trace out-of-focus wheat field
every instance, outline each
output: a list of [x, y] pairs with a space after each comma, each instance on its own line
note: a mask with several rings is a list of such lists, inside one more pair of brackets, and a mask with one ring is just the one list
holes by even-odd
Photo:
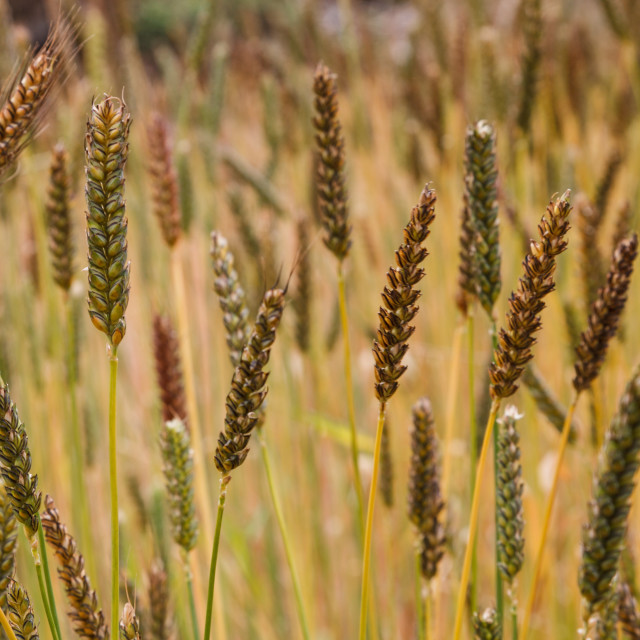
[[[393, 506], [377, 498], [373, 523], [371, 600], [378, 640], [423, 639], [415, 574], [416, 532], [407, 515], [411, 408], [420, 397], [430, 398], [442, 461], [451, 472], [444, 490], [445, 552], [430, 590], [429, 640], [452, 638], [471, 505], [470, 406], [482, 428], [490, 406], [491, 321], [476, 302], [470, 372], [468, 325], [456, 306], [466, 127], [484, 118], [496, 128], [502, 288], [494, 309], [497, 327], [503, 326], [510, 293], [522, 275], [522, 261], [550, 199], [570, 188], [573, 206], [567, 251], [558, 258], [556, 290], [548, 296], [532, 361], [564, 407], [571, 402], [575, 359], [569, 317], [584, 331], [589, 313], [584, 291], [595, 274], [594, 254], [608, 268], [618, 227], [638, 231], [640, 198], [640, 6], [632, 0], [370, 0], [234, 0], [98, 0], [33, 2], [0, 0], [0, 74], [7, 79], [60, 16], [74, 26], [73, 58], [39, 128], [0, 185], [0, 372], [24, 421], [40, 489], [54, 497], [61, 517], [84, 551], [77, 482], [73, 481], [67, 303], [52, 274], [45, 207], [52, 148], [62, 141], [70, 154], [74, 256], [71, 292], [84, 487], [88, 494], [90, 535], [85, 566], [108, 622], [111, 618], [108, 436], [109, 366], [105, 336], [93, 328], [87, 312], [87, 255], [84, 145], [90, 106], [107, 94], [122, 98], [132, 115], [125, 188], [131, 282], [126, 334], [118, 350], [117, 412], [121, 598], [135, 605], [143, 639], [193, 638], [181, 553], [172, 539], [159, 442], [163, 419], [153, 353], [153, 314], [186, 319], [198, 410], [205, 486], [194, 485], [199, 535], [191, 566], [200, 638], [204, 627], [210, 557], [220, 475], [213, 460], [233, 371], [210, 258], [210, 232], [216, 230], [226, 236], [253, 320], [266, 289], [288, 284], [287, 303], [270, 360], [263, 438], [268, 447], [313, 639], [357, 638], [363, 561], [350, 451], [344, 342], [340, 321], [335, 257], [326, 249], [316, 189], [313, 75], [321, 60], [337, 75], [339, 114], [345, 139], [346, 180], [352, 247], [344, 266], [359, 457], [365, 500], [369, 494], [378, 411], [372, 350], [385, 276], [419, 195], [427, 182], [437, 196], [417, 314], [398, 391], [387, 404], [387, 427], [393, 464]], [[564, 457], [528, 638], [576, 638], [583, 621], [578, 583], [582, 535], [601, 443], [640, 355], [638, 279], [632, 279], [620, 330], [612, 340], [600, 375], [577, 405], [577, 436]], [[302, 638], [294, 594], [256, 437], [246, 462], [231, 475], [221, 536], [212, 637], [218, 640]], [[507, 401], [519, 410], [525, 529], [524, 565], [514, 585], [519, 626], [524, 614], [560, 437], [524, 385]], [[184, 233], [170, 252], [153, 211], [149, 126], [156, 111], [168, 121]], [[493, 466], [490, 450], [479, 504], [477, 610], [496, 605]], [[157, 637], [152, 629], [148, 570], [160, 562], [169, 576], [168, 635]], [[20, 533], [15, 577], [29, 590], [41, 638], [51, 638], [26, 537]], [[635, 595], [640, 515], [634, 493], [620, 574]], [[63, 639], [73, 637], [65, 594], [48, 551]], [[602, 222], [593, 238], [584, 233], [579, 210], [588, 200], [601, 207]], [[301, 255], [309, 260], [310, 286], [306, 298], [297, 296]], [[300, 308], [306, 306], [310, 347], [304, 352], [298, 342]], [[185, 299], [176, 290], [171, 261], [182, 265]], [[504, 637], [514, 637], [506, 588]], [[461, 637], [474, 638], [467, 607]], [[523, 101], [532, 109], [525, 127], [520, 120]], [[297, 237], [300, 220], [308, 233], [303, 246]], [[533, 77], [523, 73], [533, 55]]]

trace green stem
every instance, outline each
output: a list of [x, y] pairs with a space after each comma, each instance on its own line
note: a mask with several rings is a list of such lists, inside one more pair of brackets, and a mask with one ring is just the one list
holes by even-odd
[[347, 397], [352, 464], [354, 472], [354, 478], [358, 507], [358, 520], [360, 532], [360, 537], [362, 540], [364, 521], [364, 498], [358, 462], [357, 434], [356, 430], [355, 407], [353, 392], [351, 361], [351, 352], [348, 325], [348, 319], [346, 303], [345, 285], [342, 266], [342, 262], [338, 263], [338, 281], [340, 314], [344, 345], [344, 358], [346, 393]]
[[[473, 496], [475, 488], [478, 453], [477, 439], [478, 439], [475, 403], [474, 341], [474, 314], [473, 309], [469, 309], [467, 317], [468, 347], [468, 385], [469, 403], [470, 439], [470, 455], [471, 461], [470, 484], [470, 496]], [[472, 612], [477, 610], [477, 576], [478, 572], [477, 541], [472, 541], [470, 606]]]
[[295, 567], [289, 538], [282, 510], [274, 481], [267, 447], [264, 439], [259, 429], [257, 437], [259, 441], [270, 493], [276, 517], [280, 531], [290, 572], [294, 590], [299, 620], [305, 640], [310, 640], [310, 636], [298, 575]]
[[17, 640], [14, 632], [4, 612], [0, 609], [0, 624], [5, 632], [9, 640]]
[[217, 561], [224, 508], [226, 500], [226, 489], [231, 477], [225, 473], [220, 480], [220, 489], [217, 514], [216, 525], [213, 543], [210, 567], [207, 602], [204, 637], [204, 640], [210, 640], [215, 580]]
[[[498, 540], [499, 522], [498, 524], [499, 515], [497, 505], [497, 481], [499, 472], [498, 461], [499, 422], [493, 430], [494, 464], [494, 494], [495, 516], [495, 557], [496, 605], [496, 613], [501, 628], [503, 627], [504, 613], [503, 582], [501, 573], [498, 565], [499, 551]], [[491, 335], [492, 337], [492, 345], [494, 354], [498, 346], [496, 322], [492, 321]]]
[[386, 403], [380, 401], [380, 406], [376, 434], [372, 478], [369, 496], [365, 533], [363, 559], [362, 591], [360, 615], [359, 640], [366, 640], [366, 622], [369, 591], [370, 558], [374, 511], [380, 462], [380, 454], [382, 435], [385, 415]]
[[112, 346], [110, 352], [110, 380], [109, 403], [109, 465], [111, 508], [111, 592], [111, 640], [118, 640], [119, 632], [119, 529], [117, 475], [117, 449], [116, 426], [116, 384], [118, 363], [116, 346]]
[[98, 578], [95, 563], [91, 530], [89, 508], [84, 469], [84, 456], [81, 448], [83, 440], [81, 433], [77, 400], [77, 376], [75, 352], [75, 328], [73, 302], [73, 298], [68, 294], [65, 301], [67, 309], [67, 355], [68, 381], [70, 389], [71, 427], [71, 457], [73, 484], [72, 489], [74, 496], [72, 503], [75, 513], [77, 523], [81, 531], [82, 552], [86, 562], [89, 575], [96, 582]]
[[187, 586], [189, 608], [191, 620], [193, 636], [193, 640], [198, 640], [199, 636], [199, 628], [194, 596], [192, 576], [188, 560], [188, 553], [183, 550], [182, 556], [184, 573]]
[[432, 607], [430, 583], [428, 582], [424, 591], [424, 603], [425, 617], [424, 621], [425, 629], [425, 640], [431, 640], [431, 629]]
[[38, 538], [41, 551], [42, 567], [44, 575], [49, 603], [53, 621], [59, 638], [61, 640], [62, 636], [57, 611], [48, 561], [46, 546], [42, 527], [41, 524], [38, 528]]
[[512, 602], [511, 610], [512, 624], [512, 640], [518, 640], [518, 632], [517, 609], [515, 603], [516, 602]]
[[[51, 633], [54, 640], [62, 640], [58, 632], [53, 616], [49, 600], [48, 592], [45, 583], [38, 539], [35, 534], [27, 534], [36, 571], [39, 589], [45, 610], [45, 612]], [[42, 529], [40, 523], [38, 523], [38, 530]]]

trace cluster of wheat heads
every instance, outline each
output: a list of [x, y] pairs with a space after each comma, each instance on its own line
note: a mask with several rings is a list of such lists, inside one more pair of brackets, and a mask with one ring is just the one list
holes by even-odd
[[[84, 173], [77, 152], [83, 138], [70, 126], [63, 145], [33, 139], [75, 44], [61, 21], [6, 89], [0, 117], [2, 225], [29, 198], [42, 202], [44, 215], [33, 232], [40, 253], [29, 295], [5, 293], [16, 336], [38, 339], [30, 346], [0, 344], [2, 418], [0, 422], [0, 622], [8, 638], [266, 638], [523, 638], [575, 629], [589, 638], [640, 637], [637, 592], [633, 571], [634, 489], [640, 438], [635, 332], [621, 317], [634, 288], [632, 274], [637, 248], [632, 204], [621, 206], [615, 223], [605, 216], [617, 173], [636, 167], [616, 147], [591, 195], [548, 195], [540, 166], [554, 173], [559, 152], [540, 153], [538, 93], [545, 60], [541, 2], [524, 0], [520, 17], [523, 47], [519, 103], [501, 113], [500, 92], [493, 86], [488, 117], [465, 126], [450, 102], [472, 100], [448, 80], [467, 53], [462, 23], [454, 56], [441, 49], [438, 70], [426, 74], [433, 97], [426, 103], [409, 78], [400, 91], [419, 133], [409, 135], [396, 183], [393, 152], [385, 155], [378, 113], [392, 111], [353, 69], [356, 49], [331, 66], [267, 60], [278, 72], [260, 79], [263, 146], [248, 160], [216, 138], [220, 114], [196, 101], [206, 86], [212, 103], [251, 108], [235, 91], [251, 91], [255, 60], [229, 58], [223, 46], [202, 64], [215, 12], [205, 12], [184, 61], [184, 83], [178, 96], [168, 81], [177, 71], [170, 52], [164, 51], [161, 99], [149, 101], [139, 72], [143, 62], [127, 29], [119, 53], [126, 58], [124, 98], [96, 92], [92, 102], [73, 77], [60, 105], [82, 92], [82, 119], [86, 119]], [[86, 74], [106, 87], [104, 16], [92, 6], [96, 37], [86, 42]], [[20, 165], [41, 165], [50, 151], [48, 185], [25, 181]], [[276, 88], [290, 64], [305, 80], [283, 99]], [[490, 81], [491, 32], [486, 30], [480, 54], [483, 82]], [[83, 226], [75, 194], [84, 190], [87, 245], [79, 251], [76, 231]], [[439, 9], [429, 7], [435, 49], [445, 30]], [[570, 140], [579, 104], [557, 115]], [[245, 15], [228, 8], [233, 29], [258, 29]], [[418, 149], [423, 145], [444, 161], [426, 171]], [[462, 203], [458, 252], [450, 237], [457, 203]], [[343, 4], [347, 43], [356, 33], [348, 2]], [[296, 209], [310, 187], [315, 218]], [[291, 28], [291, 50], [304, 57], [305, 45]], [[109, 367], [101, 367], [95, 342], [106, 343]], [[34, 331], [40, 307], [47, 308], [43, 334]], [[551, 482], [543, 494], [535, 477], [540, 467]], [[295, 265], [290, 284], [282, 274], [289, 259]], [[14, 354], [34, 349], [36, 365]], [[421, 78], [421, 42], [412, 63]], [[224, 73], [231, 73], [227, 98], [221, 95]], [[241, 139], [240, 115], [227, 116]], [[47, 549], [61, 581], [51, 580]], [[576, 502], [569, 516], [552, 507]], [[78, 316], [78, 289], [89, 312]], [[564, 628], [551, 612], [566, 608]], [[304, 162], [313, 147], [313, 179]], [[57, 612], [65, 595], [68, 621]], [[229, 211], [212, 210], [228, 197]], [[590, 475], [593, 488], [577, 487]], [[470, 31], [486, 18], [474, 15]]]

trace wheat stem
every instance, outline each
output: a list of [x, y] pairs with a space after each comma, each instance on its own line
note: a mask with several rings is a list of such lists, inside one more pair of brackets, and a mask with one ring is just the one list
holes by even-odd
[[530, 587], [529, 596], [526, 607], [521, 632], [521, 636], [522, 640], [526, 640], [533, 608], [542, 565], [544, 550], [558, 483], [561, 468], [564, 454], [568, 443], [572, 420], [580, 393], [576, 391], [566, 415], [559, 447], [555, 471], [551, 488], [547, 501], [541, 537], [535, 562], [533, 575]]
[[300, 584], [294, 561], [289, 537], [277, 491], [275, 485], [267, 446], [264, 438], [259, 429], [257, 435], [259, 442], [270, 494], [272, 499], [274, 510], [280, 531], [290, 572], [292, 582], [294, 590], [297, 610], [303, 636], [306, 640], [310, 640], [310, 634], [301, 591]]
[[421, 557], [420, 551], [416, 548], [415, 559], [415, 587], [416, 609], [418, 636], [418, 640], [426, 640], [426, 625], [424, 620], [425, 616], [424, 602], [422, 595], [422, 580]]
[[84, 458], [82, 450], [82, 437], [80, 426], [77, 398], [77, 387], [78, 375], [76, 366], [75, 347], [75, 326], [73, 302], [73, 298], [67, 294], [65, 302], [67, 314], [67, 367], [70, 391], [71, 427], [72, 440], [71, 449], [71, 461], [73, 480], [73, 489], [76, 494], [72, 503], [76, 511], [77, 521], [81, 529], [82, 535], [81, 540], [85, 558], [88, 562], [89, 573], [93, 579], [97, 581], [97, 576], [91, 531], [89, 507], [84, 469]]
[[[38, 539], [34, 536], [28, 539], [31, 547], [31, 551], [35, 566], [40, 594], [45, 608], [45, 613], [52, 636], [54, 640], [61, 640], [61, 636], [58, 632], [53, 616], [51, 606], [47, 589], [43, 572], [42, 562], [40, 554], [40, 546], [44, 549], [44, 545], [39, 544]], [[41, 525], [37, 528], [41, 529]]]
[[424, 592], [424, 606], [425, 614], [424, 618], [425, 632], [425, 640], [432, 640], [431, 629], [432, 607], [432, 602], [430, 584], [427, 584], [427, 587]]
[[16, 636], [4, 612], [0, 607], [0, 623], [9, 640], [17, 640]]
[[358, 454], [356, 424], [351, 363], [351, 353], [344, 277], [343, 273], [342, 262], [339, 260], [337, 273], [340, 314], [344, 345], [345, 382], [348, 408], [348, 414], [350, 433], [350, 448], [353, 468], [358, 510], [358, 522], [361, 541], [363, 536], [364, 514], [364, 501], [362, 485], [358, 461]]
[[[474, 368], [475, 364], [474, 353], [474, 313], [473, 308], [469, 308], [467, 318], [468, 360], [468, 386], [469, 408], [470, 436], [470, 457], [471, 461], [470, 484], [470, 495], [473, 496], [475, 488], [476, 478], [476, 472], [478, 461], [478, 451], [477, 444], [478, 440], [476, 411], [475, 406], [475, 379]], [[471, 580], [470, 607], [472, 611], [477, 611], [477, 577], [478, 571], [477, 542], [472, 540]]]
[[386, 406], [386, 402], [380, 402], [379, 413], [377, 425], [374, 453], [373, 471], [368, 503], [364, 542], [363, 561], [362, 590], [360, 614], [359, 640], [366, 640], [366, 620], [369, 595], [370, 577], [370, 561], [371, 543], [373, 524], [373, 519], [379, 469], [380, 453]]
[[110, 354], [110, 379], [109, 402], [109, 464], [111, 511], [111, 605], [111, 636], [112, 640], [118, 640], [119, 618], [119, 528], [118, 505], [117, 469], [116, 407], [116, 388], [118, 363], [117, 352], [117, 346], [112, 346]]
[[189, 553], [183, 550], [182, 554], [183, 566], [187, 588], [190, 615], [193, 635], [193, 639], [196, 640], [200, 637], [199, 628], [194, 595], [192, 574], [189, 565], [189, 561], [188, 559]]
[[212, 550], [208, 587], [206, 617], [205, 621], [204, 640], [210, 640], [214, 594], [215, 579], [221, 529], [226, 499], [227, 486], [231, 478], [228, 472], [224, 472], [220, 479], [220, 492], [218, 502], [218, 506], [215, 531]]
[[459, 640], [461, 636], [463, 614], [465, 608], [466, 594], [469, 581], [473, 544], [477, 530], [483, 472], [496, 417], [500, 403], [500, 398], [493, 398], [491, 409], [488, 419], [476, 472], [475, 483], [471, 508], [467, 546], [464, 559], [462, 575], [458, 593], [455, 623], [453, 636], [454, 640]]

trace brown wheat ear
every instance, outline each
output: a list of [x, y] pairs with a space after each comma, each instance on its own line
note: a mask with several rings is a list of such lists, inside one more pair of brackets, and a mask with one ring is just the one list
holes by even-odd
[[416, 303], [421, 293], [415, 288], [426, 272], [419, 266], [429, 253], [423, 244], [430, 232], [430, 225], [435, 217], [435, 191], [425, 186], [418, 203], [411, 211], [411, 218], [404, 230], [404, 242], [396, 252], [396, 267], [391, 267], [387, 273], [387, 284], [382, 293], [383, 305], [378, 313], [380, 322], [373, 348], [375, 363], [375, 392], [379, 402], [386, 403], [397, 390], [398, 380], [406, 369], [406, 365], [400, 364], [408, 348], [407, 341], [416, 328], [409, 324], [417, 313], [419, 308]]
[[49, 233], [49, 246], [52, 262], [54, 280], [64, 291], [68, 291], [71, 285], [73, 273], [73, 262], [74, 252], [70, 214], [70, 187], [69, 160], [68, 154], [62, 144], [58, 144], [54, 149], [51, 160], [50, 169], [50, 175], [46, 207]]
[[517, 391], [517, 382], [525, 366], [533, 357], [531, 349], [535, 342], [534, 333], [541, 328], [541, 312], [545, 306], [544, 297], [555, 288], [554, 275], [556, 264], [556, 257], [566, 249], [567, 243], [565, 236], [569, 229], [568, 217], [571, 210], [569, 199], [570, 192], [569, 191], [550, 203], [539, 225], [540, 241], [531, 242], [529, 252], [523, 263], [524, 275], [520, 278], [517, 290], [512, 293], [509, 300], [509, 309], [506, 319], [506, 328], [501, 328], [498, 337], [498, 345], [494, 353], [494, 359], [489, 371], [492, 398], [506, 398]]
[[152, 113], [148, 130], [148, 139], [150, 156], [149, 169], [152, 185], [152, 196], [155, 214], [159, 222], [164, 240], [169, 247], [173, 247], [179, 239], [181, 234], [181, 216], [179, 207], [178, 186], [177, 174], [173, 162], [167, 121], [158, 113]]
[[258, 412], [267, 394], [266, 382], [269, 374], [263, 370], [269, 360], [271, 349], [276, 337], [276, 331], [280, 323], [285, 303], [285, 291], [281, 289], [270, 289], [265, 294], [259, 310], [254, 328], [242, 353], [242, 358], [233, 375], [230, 390], [226, 400], [225, 430], [219, 434], [215, 458], [216, 468], [225, 475], [242, 464], [250, 451], [247, 447], [251, 433], [258, 423]]
[[606, 285], [600, 290], [597, 298], [592, 306], [587, 329], [582, 333], [580, 342], [576, 350], [577, 354], [573, 384], [576, 391], [582, 391], [588, 388], [597, 376], [605, 357], [610, 339], [615, 335], [621, 314], [626, 302], [628, 289], [638, 248], [638, 239], [635, 233], [620, 241], [613, 255], [611, 265], [607, 274]]
[[18, 156], [39, 124], [51, 100], [52, 90], [65, 76], [65, 65], [67, 61], [68, 46], [74, 33], [63, 20], [56, 23], [44, 45], [31, 57], [20, 80], [17, 76], [9, 79], [0, 93], [6, 97], [0, 109], [0, 177], [15, 163]]
[[163, 423], [177, 418], [186, 423], [187, 417], [186, 398], [180, 357], [178, 336], [168, 316], [162, 316], [155, 314], [153, 320], [153, 344], [156, 372], [161, 398]]
[[103, 612], [99, 606], [96, 593], [92, 588], [88, 577], [85, 572], [83, 556], [78, 552], [75, 540], [67, 531], [66, 527], [61, 521], [53, 500], [50, 496], [46, 496], [45, 501], [46, 509], [43, 513], [41, 519], [46, 541], [51, 546], [60, 565], [58, 570], [59, 576], [65, 587], [70, 606], [69, 616], [76, 634], [82, 638], [94, 640], [102, 640], [108, 638], [109, 631], [104, 619]]
[[336, 76], [321, 62], [316, 69], [314, 80], [315, 106], [316, 114], [312, 121], [316, 131], [316, 141], [319, 157], [316, 182], [319, 205], [322, 216], [322, 223], [326, 231], [325, 244], [340, 261], [344, 260], [348, 254], [351, 244], [351, 227], [348, 222], [347, 197], [344, 174], [344, 140], [338, 115], [337, 87]]

